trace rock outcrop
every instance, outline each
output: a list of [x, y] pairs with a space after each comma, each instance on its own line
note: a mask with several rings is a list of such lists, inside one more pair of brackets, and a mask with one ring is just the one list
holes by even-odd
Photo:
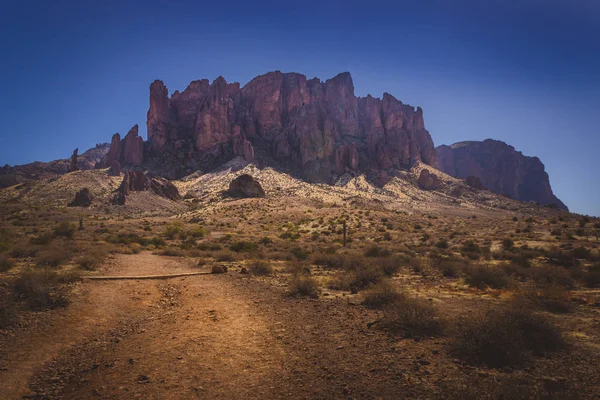
[[134, 125], [124, 138], [122, 140], [119, 133], [114, 134], [112, 137], [109, 151], [97, 165], [96, 168], [105, 168], [112, 167], [117, 161], [119, 165], [128, 166], [139, 166], [143, 163], [144, 157], [144, 142], [138, 133], [138, 125]]
[[228, 195], [232, 197], [245, 198], [254, 198], [265, 197], [265, 192], [260, 183], [251, 176], [247, 174], [242, 174], [230, 182], [229, 189], [227, 192]]
[[[49, 162], [41, 162], [37, 161], [32, 163], [22, 165], [12, 166], [6, 165], [0, 168], [0, 188], [11, 186], [30, 180], [35, 180], [55, 177], [74, 170], [92, 170], [108, 151], [110, 147], [108, 143], [97, 144], [97, 145], [81, 154], [74, 153], [70, 158], [51, 161]], [[72, 156], [76, 155], [76, 159]]]
[[554, 195], [551, 188], [548, 175], [542, 162], [536, 157], [525, 156], [506, 143], [499, 141], [488, 139], [482, 142], [473, 141], [456, 143], [450, 146], [444, 145], [437, 147], [437, 168], [450, 175], [462, 179], [466, 179], [470, 177], [478, 177], [483, 186], [493, 191], [520, 201], [533, 201], [543, 205], [555, 205], [562, 210], [568, 210], [565, 204]]
[[426, 169], [421, 170], [417, 183], [419, 187], [424, 190], [434, 190], [439, 188], [440, 182], [438, 176], [432, 173]]
[[154, 170], [169, 169], [168, 176], [177, 177], [196, 169], [201, 165], [213, 165], [234, 156], [241, 156], [248, 161], [254, 159], [258, 148], [263, 155], [277, 161], [310, 182], [331, 182], [333, 178], [345, 173], [364, 173], [375, 176], [392, 174], [394, 169], [410, 167], [417, 161], [434, 166], [436, 155], [432, 140], [424, 126], [422, 110], [402, 103], [386, 92], [381, 99], [370, 97], [360, 98], [355, 96], [353, 82], [349, 73], [343, 73], [324, 82], [316, 78], [308, 80], [301, 74], [275, 71], [257, 77], [241, 88], [238, 83], [228, 83], [221, 76], [211, 83], [207, 80], [192, 81], [182, 93], [176, 91], [170, 96], [162, 80], [153, 82], [150, 87], [150, 105], [147, 121], [149, 153], [145, 159]]
[[143, 172], [139, 171], [126, 171], [124, 174], [123, 179], [119, 187], [115, 192], [110, 202], [116, 205], [124, 205], [130, 192], [139, 191], [145, 191], [149, 190], [162, 197], [172, 200], [178, 200], [181, 198], [177, 188], [169, 181], [163, 178], [149, 176]]
[[83, 188], [78, 192], [76, 193], [74, 199], [67, 205], [70, 207], [90, 207], [93, 201], [93, 197], [90, 192], [88, 188]]
[[69, 160], [69, 164], [67, 168], [67, 172], [73, 172], [78, 170], [79, 169], [77, 164], [78, 158], [78, 148], [76, 148], [73, 152], [73, 153], [70, 159]]

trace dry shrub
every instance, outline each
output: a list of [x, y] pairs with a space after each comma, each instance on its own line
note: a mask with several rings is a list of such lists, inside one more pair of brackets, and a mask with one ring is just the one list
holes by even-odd
[[10, 327], [16, 322], [17, 318], [17, 306], [12, 299], [10, 295], [5, 290], [0, 293], [0, 329], [4, 329]]
[[107, 255], [107, 251], [103, 249], [95, 249], [87, 251], [87, 254], [82, 255], [76, 260], [76, 264], [82, 269], [91, 271], [94, 270], [103, 262]]
[[307, 297], [316, 298], [319, 296], [321, 290], [318, 281], [314, 278], [310, 276], [294, 275], [290, 282], [290, 295], [295, 296], [303, 296]]
[[502, 289], [509, 286], [509, 279], [504, 270], [496, 267], [470, 266], [465, 269], [466, 276], [465, 281], [469, 285], [483, 290], [489, 287], [495, 289]]
[[0, 254], [0, 272], [5, 272], [11, 269], [14, 265], [14, 261], [9, 258], [5, 255]]
[[54, 228], [53, 233], [54, 237], [59, 237], [59, 236], [71, 239], [74, 235], [76, 231], [76, 226], [65, 221], [64, 221]]
[[575, 287], [575, 281], [568, 270], [557, 266], [546, 265], [541, 267], [532, 269], [532, 276], [535, 282], [541, 285], [549, 285], [562, 286], [571, 289]]
[[585, 284], [588, 288], [599, 288], [600, 286], [600, 264], [596, 264], [596, 265], [590, 267], [588, 271], [584, 274], [583, 279], [583, 280]]
[[421, 338], [426, 337], [439, 336], [443, 335], [445, 328], [444, 322], [439, 315], [438, 310], [429, 302], [423, 299], [410, 297], [406, 294], [400, 293], [395, 301], [384, 308], [384, 316], [381, 325], [395, 334], [401, 334], [405, 337]]
[[216, 253], [214, 257], [217, 262], [232, 262], [237, 260], [237, 256], [232, 253], [233, 252], [227, 251], [221, 251], [217, 253]]
[[441, 272], [444, 277], [453, 278], [459, 277], [462, 269], [465, 268], [465, 263], [460, 261], [448, 259], [444, 259], [432, 265]]
[[40, 249], [36, 246], [26, 245], [18, 245], [16, 246], [10, 250], [9, 255], [12, 257], [16, 258], [20, 258], [35, 257]]
[[171, 257], [183, 257], [187, 254], [183, 250], [176, 248], [174, 248], [170, 247], [172, 248], [167, 248], [160, 250], [154, 251], [153, 254]]
[[318, 253], [313, 256], [312, 261], [315, 264], [327, 268], [335, 268], [342, 269], [346, 263], [346, 259], [345, 255], [337, 254], [322, 253]]
[[533, 307], [538, 307], [550, 312], [559, 314], [572, 312], [574, 308], [573, 304], [570, 300], [568, 291], [564, 287], [553, 285], [547, 285], [549, 286], [533, 287], [529, 288], [518, 293], [515, 300], [522, 303], [526, 306]]
[[274, 269], [272, 265], [267, 261], [263, 260], [251, 260], [247, 265], [250, 273], [257, 275], [269, 275], [273, 273]]
[[529, 309], [513, 303], [503, 310], [490, 310], [482, 315], [471, 316], [460, 323], [457, 335], [452, 345], [452, 352], [459, 358], [471, 364], [482, 365], [493, 368], [500, 368], [510, 366], [519, 366], [529, 361], [532, 356], [538, 356], [550, 351], [566, 350], [567, 344], [561, 333], [545, 316], [534, 313]]
[[375, 264], [365, 263], [358, 266], [351, 271], [351, 285], [359, 289], [364, 289], [370, 286], [379, 282], [384, 278], [384, 274], [382, 269]]
[[12, 287], [15, 297], [19, 300], [24, 302], [29, 309], [34, 310], [40, 310], [61, 307], [68, 305], [67, 289], [62, 285], [65, 279], [60, 274], [53, 270], [45, 269], [30, 269], [22, 272], [12, 283]]
[[57, 247], [59, 246], [47, 249], [40, 251], [37, 255], [36, 266], [44, 268], [48, 267], [52, 268], [56, 268], [59, 266], [68, 262], [72, 255], [71, 251], [67, 248], [63, 246]]
[[372, 287], [365, 293], [365, 297], [363, 303], [366, 307], [376, 309], [382, 308], [389, 305], [400, 298], [400, 294], [396, 288], [390, 280], [387, 279], [380, 282]]
[[391, 277], [397, 273], [400, 269], [402, 265], [403, 265], [407, 262], [405, 258], [400, 256], [396, 255], [394, 256], [384, 257], [379, 259], [375, 262], [381, 269], [386, 276]]

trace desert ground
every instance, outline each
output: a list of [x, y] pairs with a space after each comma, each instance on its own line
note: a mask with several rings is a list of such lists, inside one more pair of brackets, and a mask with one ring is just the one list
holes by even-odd
[[[174, 182], [184, 199], [175, 202], [144, 191], [130, 194], [124, 207], [107, 202], [122, 178], [109, 176], [105, 170], [78, 171], [53, 178], [27, 182], [0, 191], [0, 398], [73, 399], [297, 399], [597, 399], [600, 395], [600, 287], [600, 220], [509, 199], [471, 188], [441, 172], [442, 187], [434, 191], [420, 190], [414, 183], [420, 168], [414, 168], [382, 188], [373, 187], [362, 177], [342, 179], [334, 186], [309, 184], [268, 168], [232, 163], [213, 173], [193, 175]], [[267, 197], [232, 199], [222, 193], [233, 178], [244, 172], [258, 179]], [[86, 186], [95, 197], [91, 207], [66, 207], [76, 192]]]

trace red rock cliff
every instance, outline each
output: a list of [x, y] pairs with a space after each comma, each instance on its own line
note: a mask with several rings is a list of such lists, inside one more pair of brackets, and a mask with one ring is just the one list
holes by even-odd
[[472, 176], [480, 178], [482, 184], [489, 189], [496, 192], [521, 201], [533, 201], [545, 205], [554, 204], [563, 210], [568, 210], [565, 204], [554, 195], [551, 188], [548, 175], [542, 162], [536, 157], [525, 156], [506, 143], [499, 141], [488, 139], [482, 142], [474, 141], [457, 143], [450, 146], [444, 145], [437, 147], [437, 168], [442, 171], [452, 176], [462, 179]]

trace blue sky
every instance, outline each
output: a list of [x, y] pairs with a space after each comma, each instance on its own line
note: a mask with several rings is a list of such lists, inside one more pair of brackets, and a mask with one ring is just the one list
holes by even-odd
[[466, 140], [500, 139], [528, 155], [537, 155], [546, 166], [555, 193], [575, 212], [600, 216], [600, 157], [600, 5], [591, 0], [453, 1], [358, 1], [348, 0], [239, 2], [233, 1], [54, 1], [0, 0], [0, 71], [3, 81], [3, 94], [0, 105], [0, 164], [14, 164], [68, 157], [75, 146], [84, 149], [109, 140], [114, 132], [126, 133], [131, 126], [138, 123], [144, 136], [149, 84], [155, 79], [162, 79], [171, 91], [184, 89], [191, 80], [220, 76], [244, 84], [257, 75], [274, 70], [299, 72], [324, 80], [344, 71], [351, 71], [357, 95], [391, 93], [403, 102], [424, 108], [425, 123], [436, 145]]

